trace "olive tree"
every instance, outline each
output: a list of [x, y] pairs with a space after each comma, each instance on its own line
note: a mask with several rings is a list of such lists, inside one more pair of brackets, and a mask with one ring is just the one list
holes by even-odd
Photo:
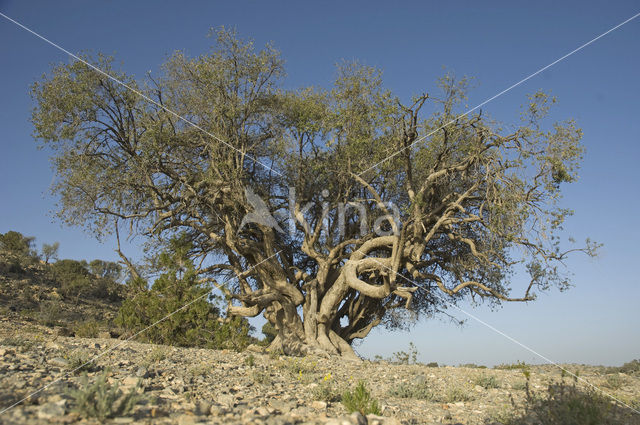
[[[174, 236], [187, 237], [193, 247], [189, 253], [200, 282], [211, 282], [227, 296], [229, 315], [250, 317], [262, 314], [277, 332], [270, 346], [288, 353], [319, 351], [353, 357], [352, 341], [363, 338], [377, 325], [406, 329], [420, 317], [436, 314], [466, 298], [494, 303], [533, 300], [536, 292], [570, 285], [562, 263], [569, 251], [594, 252], [594, 244], [568, 249], [560, 239], [563, 222], [572, 212], [559, 206], [562, 184], [575, 181], [582, 153], [580, 129], [571, 121], [548, 123], [545, 119], [554, 99], [540, 93], [530, 96], [519, 123], [505, 127], [480, 113], [459, 115], [469, 83], [446, 74], [439, 82], [438, 95], [421, 94], [405, 103], [383, 86], [379, 70], [352, 63], [339, 64], [332, 88], [283, 89], [284, 67], [280, 53], [269, 45], [261, 49], [223, 29], [210, 53], [193, 58], [177, 51], [163, 64], [161, 74], [138, 80], [116, 69], [110, 57], [84, 58], [128, 87], [78, 61], [56, 67], [33, 86], [35, 135], [50, 149], [59, 180], [53, 190], [60, 197], [60, 219], [102, 235], [126, 223], [130, 232], [146, 236], [150, 247], [161, 247]], [[531, 279], [514, 295], [509, 284], [516, 270], [528, 270]]]

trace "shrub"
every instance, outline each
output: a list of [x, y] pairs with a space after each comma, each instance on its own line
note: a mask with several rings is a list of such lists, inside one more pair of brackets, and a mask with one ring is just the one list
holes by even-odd
[[341, 399], [341, 402], [350, 414], [351, 413], [356, 411], [364, 415], [371, 414], [380, 415], [381, 411], [377, 400], [372, 399], [364, 381], [359, 381], [354, 390], [344, 392]]
[[466, 391], [460, 387], [449, 387], [444, 396], [439, 401], [446, 403], [463, 402], [473, 400], [474, 398], [473, 394]]
[[82, 372], [87, 372], [92, 371], [95, 365], [91, 361], [91, 355], [87, 352], [82, 350], [78, 350], [64, 355], [64, 357], [68, 362], [67, 368], [75, 374], [79, 374]]
[[159, 344], [189, 347], [200, 347], [241, 350], [255, 341], [250, 335], [250, 325], [246, 319], [238, 317], [222, 319], [217, 304], [219, 299], [212, 294], [213, 286], [199, 282], [193, 263], [185, 257], [185, 239], [178, 238], [171, 241], [170, 250], [160, 254], [157, 263], [165, 272], [155, 280], [150, 289], [145, 289], [140, 285], [141, 290], [123, 302], [115, 323], [133, 334], [154, 325], [138, 336], [139, 340]]
[[420, 383], [402, 383], [392, 388], [388, 391], [388, 395], [392, 397], [405, 398], [425, 400], [430, 400], [434, 399], [434, 395], [426, 382]]
[[605, 396], [592, 390], [582, 391], [574, 385], [570, 386], [562, 383], [548, 385], [546, 396], [536, 395], [527, 392], [523, 414], [506, 419], [502, 423], [506, 425], [517, 425], [525, 423], [534, 423], [538, 425], [627, 425], [638, 423], [634, 413], [630, 410], [614, 404]]
[[435, 368], [439, 367], [438, 363], [436, 362], [430, 362], [426, 364], [426, 367], [435, 367]]
[[141, 400], [142, 396], [137, 393], [137, 387], [131, 389], [129, 393], [125, 394], [119, 389], [117, 384], [112, 385], [107, 382], [107, 371], [97, 376], [93, 383], [90, 383], [86, 373], [83, 377], [81, 384], [81, 388], [75, 390], [71, 390], [69, 394], [73, 400], [74, 410], [82, 416], [86, 418], [95, 418], [102, 422], [109, 418], [125, 416], [131, 414], [137, 402]]
[[495, 388], [500, 388], [500, 384], [494, 376], [481, 375], [474, 380], [474, 384], [482, 387], [486, 389]]
[[614, 390], [618, 390], [619, 389], [625, 385], [626, 381], [623, 377], [617, 374], [613, 374], [615, 375], [609, 375], [605, 378], [605, 382], [601, 385], [603, 386]]
[[37, 318], [39, 322], [47, 326], [54, 326], [59, 325], [62, 317], [62, 309], [59, 301], [49, 300], [41, 303], [37, 314]]
[[393, 361], [400, 364], [417, 364], [418, 351], [415, 345], [410, 341], [408, 351], [399, 351], [394, 353], [392, 357]]
[[326, 374], [323, 379], [317, 386], [312, 389], [312, 398], [316, 400], [328, 402], [336, 402], [341, 400], [341, 394], [337, 386], [332, 378], [331, 374]]
[[96, 338], [100, 330], [100, 322], [93, 320], [87, 320], [89, 321], [80, 322], [75, 324], [73, 330], [76, 337], [92, 338]]

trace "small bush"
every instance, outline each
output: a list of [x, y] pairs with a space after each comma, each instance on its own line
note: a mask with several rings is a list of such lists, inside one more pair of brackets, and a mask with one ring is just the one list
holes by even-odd
[[426, 367], [432, 367], [436, 368], [439, 367], [439, 366], [437, 362], [430, 362], [426, 364]]
[[251, 376], [254, 382], [255, 383], [265, 385], [271, 385], [271, 377], [268, 373], [258, 370], [254, 370]]
[[605, 382], [601, 385], [603, 386], [610, 389], [617, 390], [621, 388], [626, 384], [626, 380], [621, 376], [617, 374], [613, 374], [615, 375], [609, 375], [605, 378]]
[[85, 351], [79, 350], [64, 355], [64, 358], [69, 362], [67, 368], [75, 374], [79, 374], [82, 372], [87, 372], [92, 371], [95, 365], [91, 361], [91, 355]]
[[439, 401], [446, 403], [464, 402], [474, 400], [474, 395], [460, 387], [450, 387], [446, 392], [444, 396]]
[[495, 388], [500, 388], [500, 384], [494, 376], [492, 376], [483, 375], [478, 377], [474, 380], [474, 384], [482, 387], [486, 389]]
[[192, 261], [183, 256], [189, 251], [185, 246], [185, 239], [179, 238], [172, 240], [170, 250], [161, 254], [155, 263], [164, 271], [155, 281], [150, 289], [144, 289], [145, 285], [140, 285], [140, 291], [124, 301], [118, 313], [116, 324], [132, 334], [147, 328], [138, 338], [142, 342], [189, 347], [242, 350], [255, 341], [250, 335], [251, 326], [245, 318], [236, 317], [222, 319], [218, 305], [219, 299], [212, 294], [213, 286], [199, 282], [199, 278]]
[[253, 367], [255, 366], [255, 357], [253, 354], [249, 354], [244, 360], [244, 363], [246, 366]]
[[80, 322], [75, 324], [73, 329], [75, 337], [90, 338], [96, 338], [100, 330], [100, 322], [93, 320], [87, 320], [89, 321]]
[[91, 384], [86, 374], [83, 377], [80, 388], [75, 390], [71, 390], [69, 394], [73, 400], [74, 410], [82, 416], [86, 418], [95, 418], [102, 422], [109, 418], [125, 416], [131, 414], [137, 402], [141, 400], [142, 396], [137, 393], [137, 388], [132, 388], [130, 392], [125, 394], [119, 389], [117, 384], [112, 385], [107, 382], [107, 370], [96, 377], [98, 378]]
[[50, 327], [54, 326], [59, 325], [62, 317], [62, 309], [60, 304], [58, 301], [50, 300], [44, 302], [40, 304], [39, 309], [37, 316], [38, 321], [43, 324]]
[[418, 351], [415, 345], [410, 341], [408, 351], [399, 351], [394, 353], [392, 357], [392, 361], [399, 364], [417, 364]]
[[328, 402], [336, 402], [341, 400], [341, 394], [331, 376], [331, 374], [327, 374], [320, 383], [317, 387], [313, 388], [312, 393], [312, 398], [316, 400]]
[[354, 390], [344, 392], [341, 399], [341, 402], [348, 412], [351, 413], [356, 411], [365, 416], [369, 414], [381, 415], [381, 411], [377, 400], [372, 399], [364, 381], [359, 381]]
[[434, 400], [434, 395], [426, 382], [424, 383], [402, 383], [392, 388], [388, 391], [388, 395], [392, 397], [403, 398], [417, 399], [424, 400]]

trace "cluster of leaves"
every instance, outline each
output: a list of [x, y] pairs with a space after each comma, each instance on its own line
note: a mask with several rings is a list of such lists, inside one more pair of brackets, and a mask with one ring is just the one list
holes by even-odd
[[137, 392], [137, 387], [131, 389], [129, 393], [124, 394], [118, 387], [117, 383], [112, 385], [107, 382], [108, 371], [104, 371], [91, 384], [86, 374], [83, 377], [80, 389], [71, 390], [69, 394], [73, 400], [74, 410], [82, 416], [86, 418], [95, 418], [102, 422], [109, 418], [126, 416], [132, 413], [135, 406], [143, 397]]
[[380, 406], [377, 400], [372, 398], [370, 393], [364, 381], [359, 381], [354, 390], [344, 392], [341, 399], [341, 402], [349, 413], [355, 412], [359, 412], [363, 415], [371, 414], [380, 415], [381, 411]]
[[237, 317], [222, 318], [218, 305], [220, 298], [212, 293], [214, 288], [209, 284], [200, 280], [195, 270], [193, 262], [188, 258], [189, 244], [184, 238], [174, 238], [170, 244], [170, 248], [158, 256], [156, 266], [164, 271], [148, 289], [147, 283], [137, 285], [140, 290], [124, 301], [116, 319], [116, 324], [132, 334], [140, 333], [138, 339], [152, 343], [190, 347], [200, 347], [241, 350], [255, 341], [250, 335], [251, 327], [246, 319]]

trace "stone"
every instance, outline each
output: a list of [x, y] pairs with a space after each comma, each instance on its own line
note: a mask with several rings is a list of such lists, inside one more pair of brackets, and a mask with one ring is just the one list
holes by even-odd
[[61, 401], [47, 403], [39, 407], [37, 413], [38, 418], [43, 419], [49, 419], [58, 418], [64, 415], [66, 411], [66, 400], [59, 400]]
[[353, 412], [349, 417], [350, 420], [353, 425], [367, 425], [367, 418], [364, 416], [359, 412]]
[[136, 377], [141, 378], [147, 378], [149, 375], [147, 367], [141, 366], [139, 367], [138, 367], [135, 373]]
[[327, 408], [327, 402], [323, 401], [314, 401], [311, 403], [311, 407], [318, 410], [323, 410]]
[[55, 366], [59, 367], [63, 367], [63, 368], [68, 366], [69, 362], [65, 359], [61, 357], [54, 357], [49, 359], [48, 358], [48, 363]]
[[98, 333], [98, 338], [103, 339], [110, 339], [111, 337], [111, 336], [110, 332], [104, 331]]

